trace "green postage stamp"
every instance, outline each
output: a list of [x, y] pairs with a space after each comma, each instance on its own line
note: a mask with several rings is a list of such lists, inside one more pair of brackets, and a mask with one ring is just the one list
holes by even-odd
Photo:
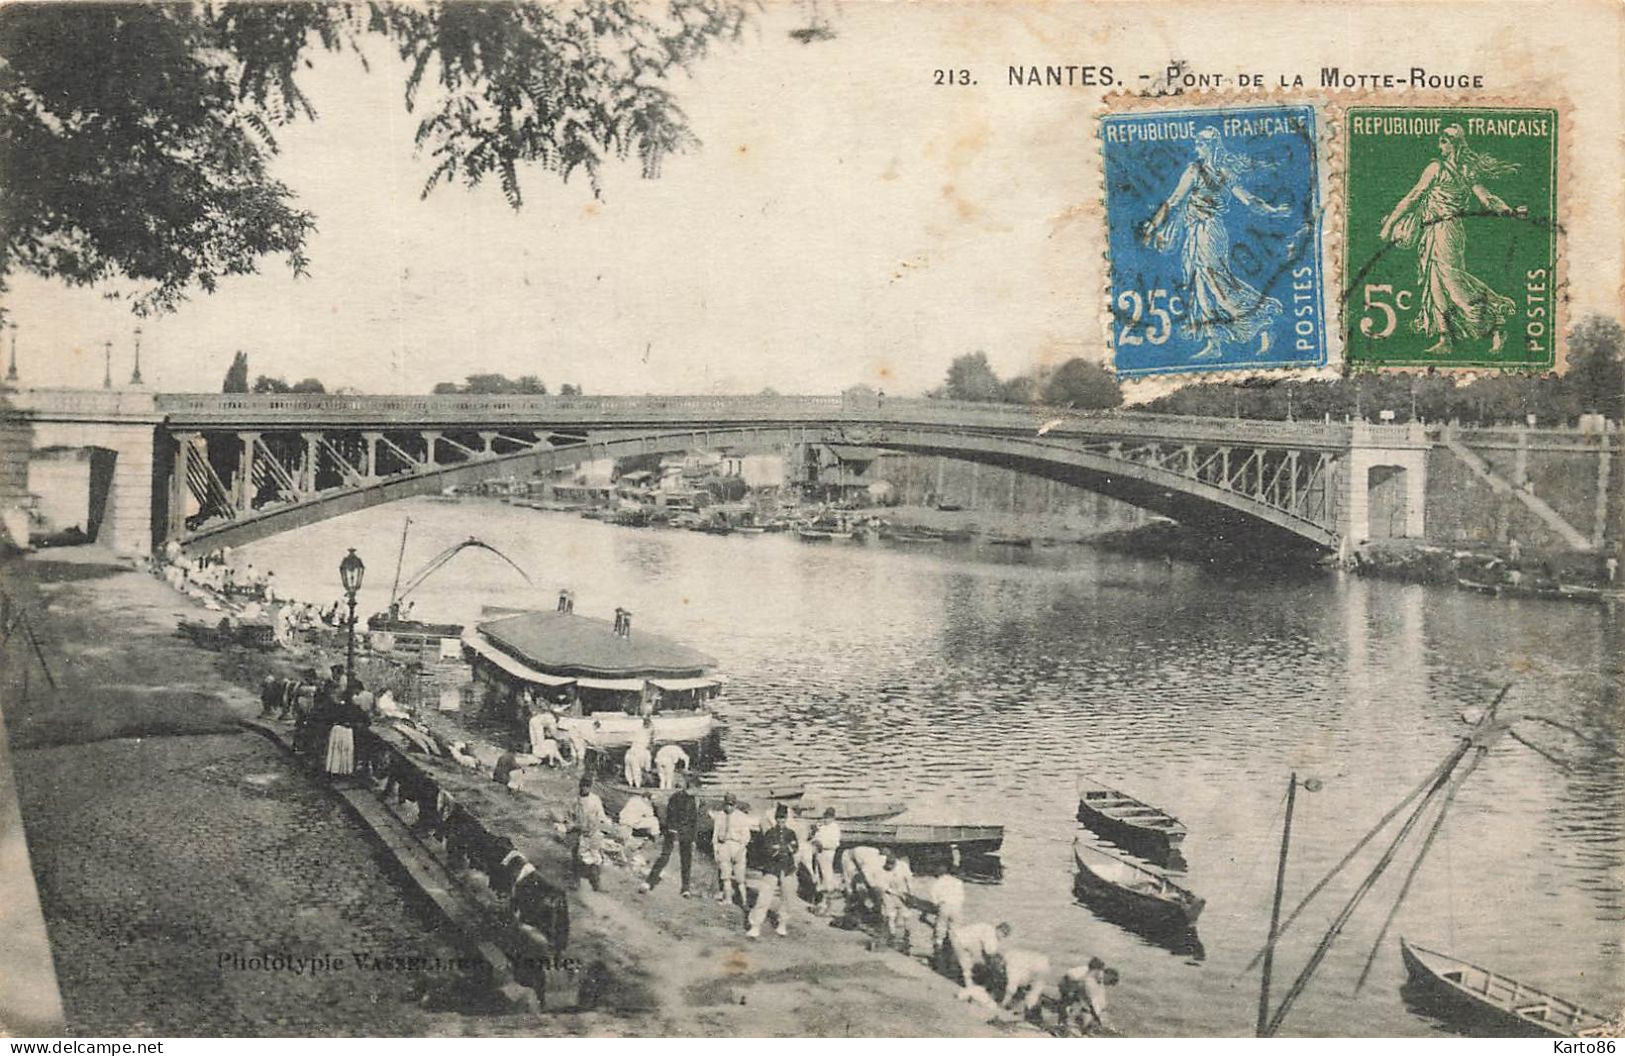
[[1544, 371], [1556, 368], [1558, 235], [1557, 208], [1558, 113], [1556, 109], [1450, 106], [1446, 107], [1350, 107], [1346, 112], [1344, 282], [1345, 355], [1351, 366], [1465, 368]]

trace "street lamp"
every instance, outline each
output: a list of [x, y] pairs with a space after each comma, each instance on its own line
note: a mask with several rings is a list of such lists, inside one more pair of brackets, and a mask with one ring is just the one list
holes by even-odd
[[13, 322], [9, 324], [11, 332], [11, 354], [6, 377], [7, 381], [17, 381], [18, 377], [16, 356], [17, 352], [17, 338], [18, 324]]
[[134, 329], [134, 365], [130, 383], [133, 387], [143, 385], [140, 366], [140, 346], [142, 331], [139, 326]]
[[346, 655], [346, 679], [343, 694], [345, 705], [353, 704], [356, 609], [356, 596], [362, 584], [365, 567], [354, 548], [350, 548], [347, 555], [340, 561], [339, 572], [348, 603], [348, 629]]
[[111, 346], [112, 342], [109, 340], [104, 342], [104, 389], [112, 389], [110, 366], [111, 356]]

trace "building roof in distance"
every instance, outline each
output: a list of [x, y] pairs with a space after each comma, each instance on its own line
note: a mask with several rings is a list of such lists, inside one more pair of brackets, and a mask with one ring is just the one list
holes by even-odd
[[634, 628], [628, 638], [616, 635], [611, 622], [586, 616], [548, 611], [536, 611], [484, 621], [476, 625], [480, 635], [525, 664], [551, 674], [608, 677], [697, 677], [716, 665], [715, 658], [672, 640]]

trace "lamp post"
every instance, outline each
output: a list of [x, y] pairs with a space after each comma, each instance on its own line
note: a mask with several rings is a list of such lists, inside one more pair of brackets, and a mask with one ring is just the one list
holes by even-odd
[[142, 332], [139, 326], [134, 329], [134, 365], [130, 381], [131, 386], [139, 386], [143, 384], [140, 366], [140, 345]]
[[1263, 962], [1259, 1004], [1255, 1034], [1259, 1037], [1272, 1036], [1275, 1028], [1270, 1025], [1269, 996], [1275, 946], [1280, 932], [1279, 923], [1296, 792], [1299, 786], [1310, 792], [1317, 792], [1323, 787], [1320, 779], [1310, 778], [1300, 781], [1295, 770], [1289, 777], [1283, 829], [1268, 938], [1263, 953]]
[[11, 335], [11, 352], [8, 370], [6, 376], [7, 381], [17, 381], [18, 377], [16, 356], [17, 352], [17, 338], [18, 324], [13, 321], [10, 325]]
[[365, 567], [354, 548], [350, 548], [347, 555], [340, 561], [339, 572], [348, 603], [348, 628], [346, 654], [346, 679], [343, 694], [345, 705], [353, 705], [356, 610], [356, 597], [363, 580]]

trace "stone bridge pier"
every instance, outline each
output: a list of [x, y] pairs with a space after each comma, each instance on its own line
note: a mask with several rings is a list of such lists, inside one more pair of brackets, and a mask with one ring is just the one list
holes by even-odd
[[53, 391], [49, 416], [31, 415], [29, 449], [19, 452], [23, 458], [54, 448], [97, 455], [96, 464], [112, 463], [104, 494], [92, 487], [90, 519], [100, 524], [95, 537], [119, 553], [133, 556], [151, 553], [155, 540], [154, 500], [156, 440], [164, 416], [157, 408], [154, 393], [140, 390], [89, 391], [66, 393]]
[[1431, 444], [1422, 426], [1374, 426], [1361, 421], [1350, 425], [1350, 445], [1345, 456], [1342, 507], [1339, 529], [1340, 554], [1345, 557], [1361, 544], [1380, 538], [1423, 539], [1426, 534], [1427, 458]]

